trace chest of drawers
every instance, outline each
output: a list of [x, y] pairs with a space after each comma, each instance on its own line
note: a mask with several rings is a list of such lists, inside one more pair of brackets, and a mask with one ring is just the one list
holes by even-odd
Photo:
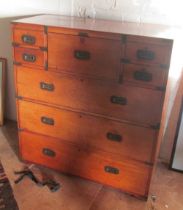
[[[61, 16], [48, 16], [44, 15], [15, 21], [12, 25], [15, 81], [20, 148], [20, 153], [23, 160], [47, 166], [65, 173], [72, 174], [118, 188], [136, 196], [147, 198], [153, 169], [155, 165], [158, 141], [158, 135], [167, 80], [173, 40], [127, 33], [123, 31], [124, 23], [98, 20], [93, 21]], [[119, 28], [108, 32], [109, 26]]]

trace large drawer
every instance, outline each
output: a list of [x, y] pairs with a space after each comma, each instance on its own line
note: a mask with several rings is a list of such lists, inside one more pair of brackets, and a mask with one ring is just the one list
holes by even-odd
[[23, 97], [56, 105], [88, 112], [100, 114], [133, 122], [154, 125], [160, 122], [163, 97], [163, 92], [150, 89], [123, 85], [112, 84], [101, 81], [86, 79], [82, 79], [65, 76], [61, 74], [47, 72], [45, 71], [33, 70], [21, 67], [16, 67], [17, 94]]
[[153, 160], [153, 153], [156, 145], [156, 141], [157, 133], [155, 130], [146, 128], [123, 123], [119, 123], [114, 121], [92, 116], [74, 112], [68, 111], [34, 103], [20, 100], [18, 102], [18, 112], [19, 124], [20, 128], [24, 129], [49, 136], [58, 138], [62, 141], [66, 141], [71, 142], [78, 145], [84, 149], [91, 148], [95, 151], [96, 149], [117, 154], [128, 157], [128, 158], [151, 163]]
[[137, 195], [146, 197], [148, 189], [150, 175], [151, 171], [151, 167], [141, 163], [135, 162], [137, 161], [132, 162], [128, 160], [124, 160], [117, 156], [111, 156], [111, 158], [105, 158], [102, 152], [98, 153], [93, 153], [87, 150], [84, 151], [77, 147], [69, 144], [64, 143], [58, 140], [59, 139], [50, 138], [32, 133], [24, 132], [19, 132], [20, 140], [20, 145], [22, 157], [24, 160], [40, 164], [55, 169], [59, 170], [66, 173], [77, 175], [81, 177], [89, 179], [124, 190]]
[[117, 80], [119, 75], [120, 67], [120, 61], [122, 54], [122, 48], [120, 40], [115, 40], [96, 38], [75, 36], [69, 35], [52, 33], [48, 33], [48, 64], [49, 70], [59, 71], [63, 71], [75, 74], [82, 74], [88, 76], [98, 77], [105, 78], [111, 80]]

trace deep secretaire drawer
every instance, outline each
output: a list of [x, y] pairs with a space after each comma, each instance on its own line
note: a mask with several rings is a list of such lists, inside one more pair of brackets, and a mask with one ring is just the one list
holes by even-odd
[[109, 84], [105, 82], [87, 79], [81, 79], [73, 77], [69, 77], [61, 74], [53, 73], [46, 71], [33, 70], [21, 67], [17, 67], [16, 77], [17, 83], [17, 94], [23, 97], [56, 105], [92, 113], [96, 113], [132, 122], [135, 122], [144, 124], [155, 125], [160, 122], [163, 96], [164, 92], [150, 89], [123, 85]]
[[104, 78], [111, 80], [117, 80], [119, 75], [120, 67], [121, 64], [120, 61], [122, 54], [122, 49], [121, 42], [118, 40], [103, 39], [97, 38], [92, 38], [68, 35], [62, 34], [48, 33], [48, 64], [49, 70], [69, 72], [75, 74], [82, 74], [88, 76]]
[[89, 179], [124, 190], [128, 192], [132, 192], [137, 195], [143, 196], [147, 197], [148, 185], [150, 175], [152, 168], [146, 165], [135, 161], [133, 162], [126, 160], [121, 159], [120, 156], [111, 156], [111, 158], [105, 158], [102, 152], [98, 153], [93, 153], [88, 150], [84, 151], [74, 145], [63, 143], [59, 139], [49, 138], [45, 136], [39, 135], [32, 133], [24, 132], [20, 132], [20, 145], [22, 157], [24, 160], [36, 163], [50, 167], [59, 170], [63, 172], [72, 174], [77, 175], [81, 177]]
[[19, 124], [20, 128], [28, 130], [37, 133], [49, 136], [58, 138], [63, 141], [71, 142], [83, 148], [83, 149], [100, 150], [128, 157], [130, 159], [135, 159], [144, 162], [153, 162], [153, 154], [156, 143], [157, 132], [155, 130], [151, 129], [118, 122], [98, 117], [96, 117], [80, 113], [68, 111], [34, 103], [26, 101], [20, 100], [18, 102]]

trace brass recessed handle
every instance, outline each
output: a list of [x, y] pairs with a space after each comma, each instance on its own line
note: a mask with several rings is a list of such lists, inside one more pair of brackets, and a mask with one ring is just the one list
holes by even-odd
[[86, 51], [79, 50], [75, 50], [74, 53], [74, 57], [79, 60], [89, 60], [90, 58], [90, 52]]
[[86, 32], [79, 32], [78, 35], [82, 37], [88, 37], [88, 33]]
[[27, 62], [32, 62], [33, 64], [36, 60], [36, 56], [32, 54], [30, 54], [24, 53], [22, 56], [23, 60]]
[[136, 53], [136, 55], [138, 59], [149, 60], [150, 61], [155, 59], [155, 52], [145, 49], [138, 49]]
[[122, 140], [122, 136], [121, 135], [109, 132], [108, 132], [106, 136], [108, 140], [117, 142], [121, 142]]
[[127, 99], [125, 97], [117, 96], [111, 96], [110, 101], [112, 102], [110, 103], [121, 105], [127, 105]]
[[30, 45], [34, 45], [36, 41], [36, 38], [35, 37], [30, 35], [24, 35], [26, 34], [22, 35], [22, 37], [21, 37], [23, 42]]
[[53, 126], [54, 124], [54, 119], [43, 116], [42, 118], [41, 116], [41, 122], [44, 124]]
[[133, 76], [135, 80], [144, 81], [144, 82], [148, 82], [152, 81], [152, 74], [148, 72], [144, 69], [136, 71], [135, 71]]
[[50, 91], [54, 91], [54, 87], [55, 89], [54, 84], [50, 83], [40, 82], [40, 88], [43, 90]]
[[43, 148], [42, 152], [45, 156], [54, 157], [56, 156], [56, 153], [52, 150], [47, 148]]
[[118, 175], [120, 173], [119, 169], [111, 166], [106, 166], [105, 165], [104, 170], [106, 173], [110, 173], [116, 175]]

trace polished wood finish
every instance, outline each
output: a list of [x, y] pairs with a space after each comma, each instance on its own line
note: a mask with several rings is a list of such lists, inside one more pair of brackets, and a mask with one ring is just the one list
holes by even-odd
[[[158, 135], [165, 92], [173, 40], [161, 32], [168, 32], [167, 27], [160, 27], [147, 24], [139, 25], [132, 23], [122, 23], [113, 21], [93, 20], [71, 17], [43, 15], [16, 21], [12, 25], [13, 31], [14, 63], [20, 145], [20, 150], [23, 160], [40, 164], [59, 170], [63, 172], [76, 175], [118, 188], [130, 193], [147, 198], [148, 192], [160, 142]], [[33, 59], [34, 63], [21, 58], [25, 53], [37, 56], [35, 60], [28, 55], [28, 60]]]
[[15, 62], [19, 64], [24, 64], [26, 66], [41, 68], [44, 68], [46, 60], [47, 59], [45, 53], [43, 51], [35, 49], [31, 49], [19, 47], [15, 47], [14, 50], [14, 62]]
[[[22, 151], [22, 155], [23, 159], [45, 165], [63, 172], [73, 174], [115, 187], [119, 188], [131, 193], [142, 196], [147, 196], [147, 185], [152, 168], [146, 165], [136, 162], [134, 163], [120, 158], [116, 159], [115, 156], [111, 156], [111, 158], [107, 158], [101, 153], [94, 153], [89, 150], [83, 150], [75, 146], [64, 143], [58, 139], [54, 139], [48, 137], [26, 132], [20, 132], [20, 143]], [[118, 174], [109, 173], [104, 170], [106, 166], [115, 168], [119, 170]], [[53, 156], [45, 155], [44, 150], [48, 148], [55, 154]]]
[[35, 48], [46, 47], [47, 43], [46, 37], [44, 31], [35, 31], [27, 29], [26, 30], [24, 29], [15, 28], [13, 31], [13, 35], [14, 45], [20, 45], [24, 47], [29, 47]]
[[32, 28], [32, 30], [39, 29], [44, 26], [48, 26], [48, 32], [62, 33], [63, 30], [72, 33], [76, 34], [77, 29], [78, 30], [91, 33], [96, 32], [100, 34], [104, 34], [104, 33], [109, 35], [113, 34], [117, 37], [122, 34], [129, 35], [128, 38], [136, 37], [141, 38], [146, 41], [147, 39], [149, 43], [156, 38], [161, 39], [167, 42], [167, 39], [170, 43], [174, 42], [172, 40], [177, 36], [177, 32], [182, 32], [176, 28], [164, 25], [155, 24], [141, 23], [141, 24], [134, 22], [127, 22], [107, 20], [97, 19], [84, 18], [68, 16], [48, 15], [40, 15], [29, 18], [20, 19], [13, 21], [14, 27], [23, 28]]
[[48, 27], [48, 33], [55, 33], [59, 34], [72, 35], [85, 37], [102, 38], [106, 39], [117, 40], [121, 41], [121, 34], [111, 33], [107, 33], [99, 31], [93, 31], [89, 30], [77, 29], [75, 28], [74, 30], [71, 28], [56, 27], [52, 26], [53, 27]]
[[12, 26], [13, 34], [12, 32], [13, 37], [13, 41], [15, 37], [14, 36], [16, 30], [21, 30], [25, 31], [25, 30], [27, 31], [28, 29], [30, 34], [31, 32], [32, 31], [39, 31], [43, 32], [45, 31], [45, 27], [42, 23], [41, 25], [37, 24], [33, 23], [35, 24], [31, 24], [23, 23], [24, 22], [19, 23], [15, 21], [14, 20]]
[[[38, 70], [33, 69], [33, 70], [27, 68], [17, 67], [17, 81], [18, 95], [26, 98], [48, 103], [76, 109], [80, 111], [87, 111], [92, 113], [96, 113], [132, 122], [137, 122], [142, 124], [155, 125], [160, 122], [161, 115], [162, 101], [162, 92], [154, 90], [137, 87], [114, 84], [109, 85], [109, 84], [103, 81], [71, 77], [62, 74], [58, 74], [50, 73], [46, 71], [43, 72]], [[114, 103], [110, 100], [113, 96], [126, 98], [126, 104], [123, 105]], [[54, 91], [48, 91], [40, 88], [41, 82], [54, 86]]]
[[[126, 36], [126, 41], [129, 42], [135, 42], [142, 43], [146, 44], [145, 43], [149, 45], [150, 44], [157, 45], [166, 46], [171, 48], [173, 43], [172, 37], [173, 39], [173, 34], [169, 34], [169, 36], [172, 38], [165, 38], [164, 34], [163, 36], [163, 32], [164, 31], [159, 32], [161, 31], [157, 32], [159, 31], [155, 32], [158, 34], [152, 34], [148, 36], [144, 36], [141, 34], [140, 36], [138, 33], [135, 35], [130, 35]], [[158, 30], [158, 27], [157, 29], [156, 25], [146, 24], [142, 24], [141, 27], [146, 26], [144, 25], [148, 26], [147, 25], [149, 26], [149, 29], [153, 27], [154, 26], [155, 26], [154, 30]], [[174, 28], [172, 28], [168, 27], [169, 31]], [[162, 31], [164, 27], [159, 25], [159, 26], [162, 27]], [[128, 23], [127, 24], [128, 26]], [[145, 28], [144, 29], [145, 31]]]
[[[171, 47], [168, 45], [155, 45], [147, 43], [137, 42], [129, 42], [126, 47], [125, 54], [125, 58], [128, 58], [131, 62], [139, 64], [155, 64], [161, 66], [169, 66], [170, 59], [171, 53]], [[138, 57], [138, 51], [142, 51], [149, 52], [153, 54], [153, 56], [152, 58]]]
[[[149, 88], [166, 87], [167, 80], [168, 70], [167, 68], [156, 67], [149, 65], [130, 64], [124, 64], [122, 69], [123, 75], [123, 82], [135, 83], [135, 84], [139, 86], [143, 86]], [[139, 74], [143, 75], [141, 77], [138, 77]], [[145, 77], [145, 79], [143, 76], [144, 73]]]
[[[24, 129], [36, 133], [38, 129], [39, 133], [45, 135], [49, 134], [49, 136], [59, 138], [67, 142], [71, 142], [85, 149], [92, 147], [94, 152], [98, 149], [104, 151], [121, 155], [126, 156], [130, 159], [135, 159], [144, 162], [148, 162], [150, 163], [154, 161], [153, 158], [154, 146], [156, 142], [157, 132], [155, 130], [138, 126], [129, 125], [125, 123], [119, 123], [115, 121], [110, 120], [96, 117], [80, 113], [72, 112], [66, 110], [60, 109], [56, 109], [52, 107], [21, 100], [18, 101], [19, 111], [19, 126]], [[42, 120], [43, 117], [51, 119], [55, 122], [51, 125], [44, 122]], [[115, 140], [109, 135], [119, 136], [119, 138]]]
[[53, 69], [53, 71], [62, 71], [77, 74], [81, 74], [96, 77], [103, 77], [109, 80], [117, 80], [120, 70], [121, 64], [120, 59], [122, 55], [123, 50], [121, 46], [121, 42], [119, 40], [115, 40], [95, 38], [79, 36], [70, 36], [63, 34], [48, 33], [48, 44], [49, 42], [48, 55], [49, 58], [48, 63], [49, 70]]

